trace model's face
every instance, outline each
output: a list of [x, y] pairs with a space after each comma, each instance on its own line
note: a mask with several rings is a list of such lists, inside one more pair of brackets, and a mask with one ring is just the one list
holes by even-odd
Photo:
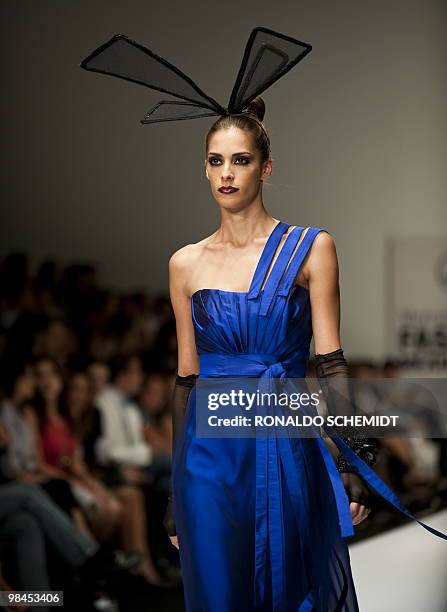
[[[210, 183], [213, 196], [221, 207], [233, 209], [240, 209], [250, 204], [259, 194], [263, 180], [271, 174], [272, 167], [271, 160], [262, 163], [260, 152], [254, 146], [250, 134], [236, 127], [231, 127], [214, 132], [209, 140], [207, 155], [205, 162], [206, 175]], [[223, 187], [235, 187], [236, 191], [229, 193], [218, 191]]]

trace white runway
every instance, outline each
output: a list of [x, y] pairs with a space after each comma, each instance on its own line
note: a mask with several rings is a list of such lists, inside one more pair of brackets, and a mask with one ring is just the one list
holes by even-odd
[[[349, 547], [353, 574], [359, 601], [360, 612], [447, 612], [447, 541], [432, 534], [417, 523], [409, 519], [408, 525], [401, 526], [381, 535], [372, 537], [363, 542], [353, 544]], [[447, 510], [443, 510], [420, 520], [442, 532], [447, 534]]]

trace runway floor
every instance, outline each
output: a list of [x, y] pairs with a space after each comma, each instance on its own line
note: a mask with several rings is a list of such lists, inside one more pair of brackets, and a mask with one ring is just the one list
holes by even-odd
[[[361, 612], [447, 612], [447, 541], [433, 535], [418, 524], [410, 522], [364, 540], [350, 544], [351, 564]], [[180, 612], [184, 611], [182, 589], [151, 596], [138, 596], [128, 593], [124, 601], [120, 602], [120, 612]], [[421, 519], [427, 524], [447, 534], [447, 508]]]
[[[433, 535], [417, 523], [409, 521], [409, 523], [363, 541], [354, 543], [350, 546], [351, 564], [361, 612], [447, 612], [447, 541]], [[442, 510], [421, 519], [425, 523], [447, 534], [447, 510]]]

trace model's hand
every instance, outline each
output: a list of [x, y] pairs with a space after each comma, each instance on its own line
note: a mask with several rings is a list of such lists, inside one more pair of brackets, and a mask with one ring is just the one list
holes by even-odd
[[371, 511], [369, 508], [356, 502], [350, 502], [350, 509], [353, 521], [353, 525], [356, 525], [363, 521], [366, 517], [367, 518]]
[[353, 520], [353, 525], [356, 525], [363, 521], [369, 514], [371, 510], [369, 506], [370, 498], [370, 491], [366, 483], [360, 475], [356, 473], [344, 472], [341, 475], [350, 504], [350, 509]]
[[178, 536], [169, 536], [169, 538], [172, 544], [178, 549], [179, 549], [178, 538]]

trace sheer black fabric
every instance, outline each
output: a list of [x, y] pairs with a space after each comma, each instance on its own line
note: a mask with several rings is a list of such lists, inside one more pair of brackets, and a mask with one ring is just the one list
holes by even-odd
[[141, 121], [144, 124], [167, 121], [181, 120], [220, 115], [219, 113], [204, 108], [188, 102], [181, 102], [164, 100], [157, 103], [153, 108], [149, 110]]
[[168, 502], [165, 513], [163, 524], [169, 536], [176, 536], [176, 531], [174, 518], [173, 507], [173, 499], [170, 495]]
[[86, 70], [113, 76], [139, 84], [155, 90], [170, 94], [185, 101], [184, 103], [163, 100], [146, 113], [145, 117], [141, 120], [142, 124], [230, 114], [243, 111], [252, 99], [264, 91], [285, 74], [310, 52], [312, 48], [309, 44], [266, 28], [257, 27], [251, 33], [246, 45], [243, 57], [227, 108], [206, 94], [194, 81], [178, 68], [149, 49], [121, 34], [116, 34], [108, 41], [96, 49], [81, 62], [80, 66]]
[[247, 42], [243, 58], [229, 102], [228, 109], [230, 113], [238, 112], [247, 106], [249, 102], [259, 95], [285, 74], [310, 52], [312, 48], [309, 44], [287, 36], [266, 28], [257, 27], [253, 30]]
[[116, 34], [107, 42], [96, 49], [79, 64], [84, 69], [121, 78], [183, 99], [198, 104], [203, 107], [217, 111], [221, 109], [220, 105], [206, 94], [185, 74], [175, 66], [149, 49], [130, 39], [123, 34]]
[[[355, 400], [349, 380], [348, 366], [342, 348], [332, 352], [315, 356], [316, 364], [316, 373], [325, 397], [328, 414], [334, 416], [353, 416], [357, 413]], [[337, 466], [342, 478], [350, 501], [360, 503], [368, 507], [370, 506], [371, 491], [366, 483], [354, 467], [349, 464], [343, 454], [339, 451], [337, 458]], [[363, 436], [353, 427], [348, 426], [335, 426], [339, 436], [371, 467], [376, 463], [377, 443], [374, 439]]]
[[[174, 458], [175, 447], [183, 427], [186, 408], [190, 394], [196, 382], [198, 375], [193, 374], [185, 377], [177, 376], [175, 382], [171, 400], [172, 430], [172, 455]], [[176, 532], [173, 511], [172, 486], [171, 491], [163, 522], [165, 528], [169, 536], [175, 536]]]

